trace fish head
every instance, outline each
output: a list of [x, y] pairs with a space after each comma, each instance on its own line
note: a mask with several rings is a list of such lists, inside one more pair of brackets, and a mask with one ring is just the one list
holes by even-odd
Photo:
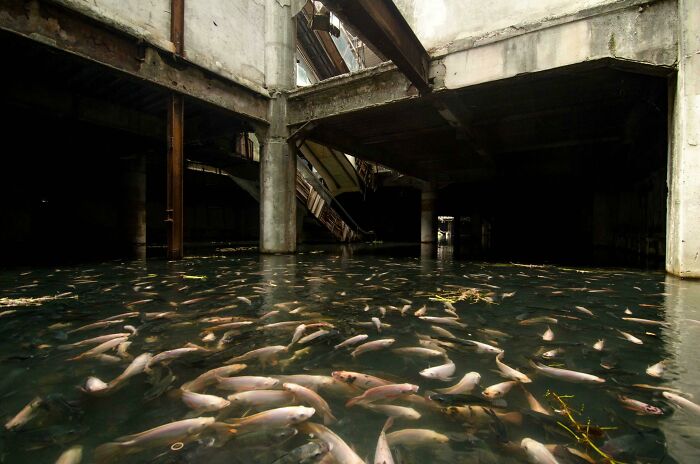
[[535, 447], [535, 440], [526, 437], [522, 439], [521, 444], [521, 448], [526, 451], [525, 452], [529, 454], [533, 452], [533, 450]]
[[449, 441], [449, 437], [440, 433], [435, 433], [431, 434], [431, 440], [437, 443], [442, 443], [440, 444], [448, 443]]
[[449, 417], [454, 418], [459, 416], [459, 410], [457, 407], [453, 406], [448, 406], [450, 407], [443, 408], [441, 411], [446, 415]]
[[277, 386], [279, 384], [279, 380], [270, 378], [265, 380], [260, 385], [266, 389], [270, 389]]
[[279, 442], [286, 441], [294, 437], [298, 434], [298, 429], [291, 427], [287, 427], [279, 429], [271, 431], [271, 437], [274, 441]]
[[294, 408], [290, 416], [291, 423], [298, 423], [306, 421], [314, 415], [316, 411], [314, 408], [308, 407], [299, 406]]
[[331, 376], [336, 380], [350, 384], [353, 384], [357, 378], [358, 377], [349, 372], [345, 371], [335, 371], [331, 373]]

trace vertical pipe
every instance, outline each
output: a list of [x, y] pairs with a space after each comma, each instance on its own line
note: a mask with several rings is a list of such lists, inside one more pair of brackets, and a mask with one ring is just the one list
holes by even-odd
[[[181, 259], [183, 255], [183, 190], [184, 156], [183, 152], [184, 142], [184, 96], [172, 92], [168, 99], [167, 118], [167, 138], [168, 142], [167, 165], [167, 204], [166, 217], [167, 229], [167, 259]], [[184, 0], [171, 0], [171, 40], [174, 46], [176, 55], [181, 57], [184, 53]]]
[[420, 234], [421, 243], [434, 243], [437, 239], [437, 228], [435, 211], [436, 187], [434, 182], [430, 182], [425, 184], [421, 192], [421, 236]]
[[183, 147], [184, 99], [182, 95], [172, 94], [169, 98], [167, 119], [168, 123], [167, 131], [168, 143], [167, 166], [167, 217], [166, 221], [168, 225], [167, 233], [168, 253], [168, 259], [181, 259], [183, 255], [183, 178], [184, 164]]

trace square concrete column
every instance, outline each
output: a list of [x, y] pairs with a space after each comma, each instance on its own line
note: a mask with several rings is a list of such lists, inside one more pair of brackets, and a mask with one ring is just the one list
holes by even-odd
[[434, 182], [427, 182], [423, 187], [421, 193], [421, 233], [420, 237], [421, 243], [433, 243], [437, 241], [437, 218], [435, 212], [435, 202], [437, 194], [436, 186]]
[[677, 79], [671, 86], [670, 105], [668, 183], [666, 266], [667, 272], [682, 277], [700, 278], [700, 10], [696, 0], [679, 0], [679, 54]]
[[124, 186], [125, 190], [124, 197], [125, 225], [125, 238], [128, 243], [128, 249], [129, 257], [140, 260], [146, 259], [146, 236], [147, 230], [146, 223], [146, 157], [143, 153], [123, 158], [124, 164]]
[[294, 62], [296, 30], [291, 1], [266, 0], [265, 47], [265, 84], [272, 97], [268, 114], [270, 125], [264, 133], [261, 150], [260, 175], [260, 251], [264, 253], [292, 253], [296, 251], [296, 156], [287, 143], [289, 132], [287, 126], [287, 103], [285, 91], [293, 89], [295, 85], [295, 71]]

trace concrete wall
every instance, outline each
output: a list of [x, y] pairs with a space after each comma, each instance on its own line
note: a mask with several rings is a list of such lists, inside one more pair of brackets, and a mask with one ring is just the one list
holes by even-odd
[[439, 0], [393, 0], [427, 50], [434, 49], [464, 38], [481, 36], [491, 32], [510, 27], [544, 21], [563, 16], [570, 15], [585, 9], [618, 2], [617, 0]]
[[[209, 70], [243, 85], [257, 90], [261, 90], [264, 80], [264, 20], [265, 8], [263, 0], [190, 0], [185, 2], [185, 55], [187, 59]], [[174, 50], [170, 38], [170, 0], [57, 0], [57, 2], [146, 41], [164, 50]]]

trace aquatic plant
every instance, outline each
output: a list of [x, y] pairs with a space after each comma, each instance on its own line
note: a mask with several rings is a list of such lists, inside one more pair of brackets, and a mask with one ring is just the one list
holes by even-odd
[[476, 303], [482, 301], [491, 304], [496, 304], [491, 296], [492, 292], [482, 290], [475, 288], [461, 287], [454, 289], [441, 291], [441, 294], [436, 294], [428, 299], [443, 302], [454, 303], [458, 301], [469, 301], [472, 303]]

